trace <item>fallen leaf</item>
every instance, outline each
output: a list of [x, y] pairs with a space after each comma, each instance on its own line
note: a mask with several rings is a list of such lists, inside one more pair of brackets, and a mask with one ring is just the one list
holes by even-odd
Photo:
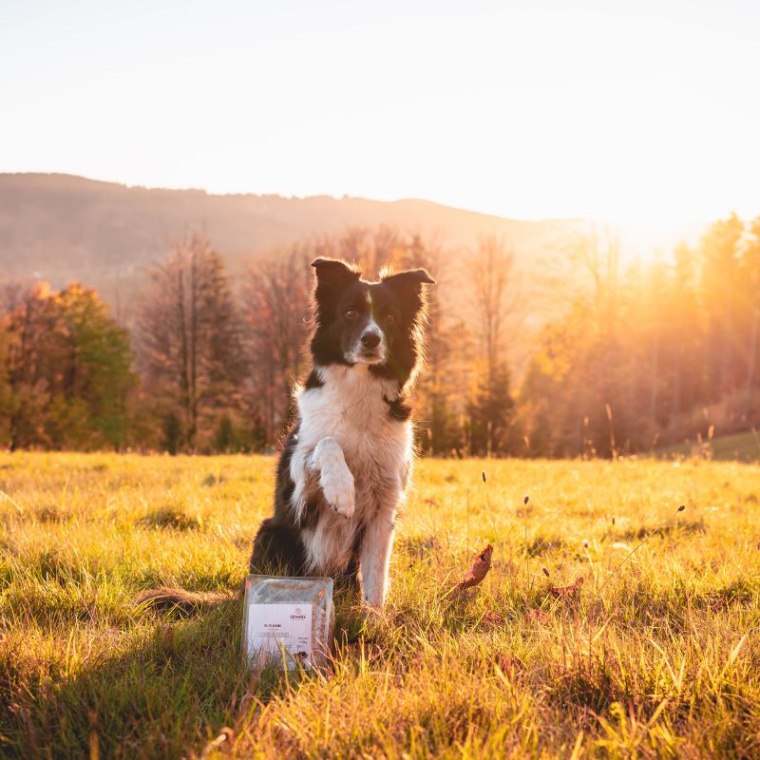
[[550, 619], [549, 615], [545, 612], [541, 610], [535, 609], [527, 611], [526, 617], [530, 620], [546, 624], [549, 623]]
[[492, 545], [488, 544], [475, 558], [469, 570], [462, 580], [453, 588], [451, 593], [457, 593], [463, 590], [477, 585], [481, 583], [490, 569], [493, 550]]
[[498, 613], [494, 611], [489, 611], [482, 617], [482, 622], [487, 628], [504, 626], [506, 622], [503, 616]]
[[576, 581], [568, 586], [562, 587], [550, 587], [549, 590], [553, 595], [560, 597], [570, 597], [575, 595], [579, 592], [584, 581], [584, 577], [579, 577]]

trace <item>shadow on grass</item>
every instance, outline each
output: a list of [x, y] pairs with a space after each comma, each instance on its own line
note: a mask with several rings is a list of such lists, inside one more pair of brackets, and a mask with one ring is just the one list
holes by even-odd
[[[44, 664], [33, 661], [18, 648], [14, 651], [0, 647], [0, 756], [12, 758], [38, 757], [79, 758], [87, 755], [96, 741], [102, 758], [173, 758], [194, 756], [225, 726], [234, 726], [261, 703], [312, 677], [304, 673], [285, 674], [275, 666], [256, 673], [245, 668], [241, 651], [242, 603], [238, 598], [200, 607], [191, 613], [181, 610], [145, 611], [127, 633], [103, 628], [93, 634], [92, 646], [82, 645], [75, 656], [57, 657]], [[349, 601], [344, 600], [338, 615], [336, 639], [356, 638], [360, 631]], [[101, 637], [112, 636], [121, 653], [113, 655]], [[74, 646], [59, 641], [58, 646]]]
[[227, 602], [193, 617], [150, 614], [152, 625], [138, 626], [122, 654], [111, 656], [107, 647], [71, 666], [58, 660], [33, 673], [30, 663], [14, 662], [7, 655], [2, 670], [3, 707], [0, 713], [1, 755], [9, 757], [81, 757], [86, 755], [95, 740], [103, 757], [183, 757], [204, 743], [208, 734], [230, 721], [236, 705], [236, 693], [244, 692], [246, 679], [240, 655], [241, 612], [239, 602]]

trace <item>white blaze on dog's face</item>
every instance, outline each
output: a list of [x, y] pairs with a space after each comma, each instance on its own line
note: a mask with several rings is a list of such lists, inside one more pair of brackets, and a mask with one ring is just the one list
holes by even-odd
[[[343, 318], [346, 322], [345, 334], [349, 346], [345, 354], [345, 358], [349, 363], [378, 364], [385, 362], [387, 355], [387, 339], [385, 333], [377, 320], [382, 318], [374, 311], [371, 291], [368, 286], [363, 296], [366, 304], [362, 303], [361, 308], [357, 308], [352, 304], [344, 311]], [[385, 318], [386, 323], [395, 318], [387, 314]]]
[[414, 270], [386, 276], [379, 282], [366, 282], [360, 278], [360, 273], [342, 262], [328, 259], [317, 259], [312, 265], [317, 269], [316, 308], [316, 328], [311, 344], [316, 366], [365, 364], [397, 377], [403, 385], [416, 364], [418, 356], [418, 323], [423, 307], [422, 284], [434, 282], [424, 270]]

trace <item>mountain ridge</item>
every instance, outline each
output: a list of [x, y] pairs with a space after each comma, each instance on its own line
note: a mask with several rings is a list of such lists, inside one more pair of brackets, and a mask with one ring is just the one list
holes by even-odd
[[305, 238], [339, 232], [349, 227], [375, 227], [384, 225], [438, 240], [447, 249], [449, 260], [456, 262], [462, 251], [476, 244], [481, 236], [496, 235], [514, 247], [518, 272], [539, 272], [548, 257], [554, 267], [558, 262], [559, 242], [584, 221], [576, 219], [517, 220], [448, 206], [437, 202], [416, 198], [383, 201], [347, 196], [336, 198], [326, 195], [298, 197], [250, 193], [215, 194], [198, 188], [176, 189], [133, 186], [61, 173], [0, 173], [0, 276], [24, 280], [45, 279], [58, 288], [75, 279], [98, 290], [109, 303], [124, 305], [145, 280], [148, 266], [191, 229], [204, 228], [213, 246], [226, 258], [231, 274], [240, 274], [262, 254]]
[[112, 180], [105, 180], [61, 172], [0, 172], [0, 182], [6, 179], [46, 179], [59, 180], [86, 185], [97, 185], [129, 190], [168, 193], [166, 194], [185, 193], [217, 198], [240, 198], [273, 199], [288, 201], [309, 201], [313, 200], [346, 201], [358, 201], [389, 205], [413, 203], [486, 218], [498, 219], [503, 221], [527, 224], [537, 224], [563, 222], [583, 222], [587, 220], [575, 217], [543, 217], [539, 219], [520, 219], [451, 205], [438, 201], [412, 196], [403, 197], [390, 200], [377, 199], [347, 194], [336, 196], [324, 193], [303, 196], [272, 193], [240, 192], [214, 192], [198, 187], [177, 188], [123, 183]]

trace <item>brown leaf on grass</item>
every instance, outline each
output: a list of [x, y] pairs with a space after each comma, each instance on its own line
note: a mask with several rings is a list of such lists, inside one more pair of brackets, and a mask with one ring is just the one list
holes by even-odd
[[488, 544], [475, 558], [469, 570], [461, 581], [453, 588], [451, 593], [458, 593], [466, 589], [477, 585], [481, 583], [490, 569], [493, 550], [492, 545]]
[[503, 627], [506, 623], [505, 618], [500, 614], [494, 611], [488, 611], [483, 617], [481, 623], [487, 628]]
[[584, 577], [578, 577], [573, 583], [568, 586], [562, 587], [557, 587], [551, 586], [549, 589], [550, 593], [558, 597], [563, 597], [565, 598], [574, 596], [579, 592], [584, 581]]
[[541, 610], [537, 609], [532, 609], [527, 612], [526, 616], [528, 620], [537, 622], [545, 624], [549, 623], [550, 619], [549, 615], [545, 612]]

